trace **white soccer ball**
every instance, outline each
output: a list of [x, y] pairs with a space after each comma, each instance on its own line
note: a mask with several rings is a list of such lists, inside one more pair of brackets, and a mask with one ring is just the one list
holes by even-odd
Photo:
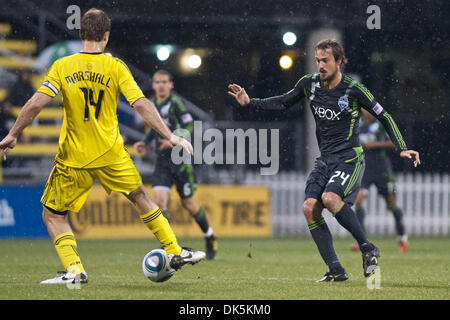
[[168, 257], [164, 249], [154, 249], [145, 255], [142, 263], [142, 267], [144, 275], [149, 279], [154, 282], [162, 282], [166, 281], [171, 278], [174, 274], [176, 270], [170, 267]]

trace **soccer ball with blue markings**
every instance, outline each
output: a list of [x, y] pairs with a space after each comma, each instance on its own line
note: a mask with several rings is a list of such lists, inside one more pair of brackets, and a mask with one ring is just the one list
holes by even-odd
[[145, 255], [142, 263], [142, 267], [144, 275], [149, 279], [154, 282], [163, 282], [169, 280], [174, 274], [176, 270], [170, 267], [169, 260], [165, 250], [161, 249], [154, 249]]

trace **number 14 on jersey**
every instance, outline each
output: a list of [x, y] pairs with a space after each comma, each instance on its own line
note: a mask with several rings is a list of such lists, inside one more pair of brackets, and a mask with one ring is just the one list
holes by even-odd
[[80, 90], [83, 92], [85, 100], [85, 110], [84, 121], [89, 121], [89, 105], [94, 106], [95, 108], [95, 117], [97, 121], [98, 119], [100, 110], [103, 98], [104, 92], [104, 90], [100, 90], [99, 93], [98, 97], [96, 102], [95, 103], [94, 97], [94, 93], [92, 89], [89, 89], [85, 87], [81, 87]]

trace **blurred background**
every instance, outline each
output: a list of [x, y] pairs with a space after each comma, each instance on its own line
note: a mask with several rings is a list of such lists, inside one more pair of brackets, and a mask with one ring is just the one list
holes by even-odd
[[[280, 129], [280, 172], [275, 176], [260, 176], [260, 165], [198, 165], [196, 169], [198, 184], [265, 186], [271, 190], [271, 231], [273, 235], [294, 235], [308, 232], [300, 210], [304, 192], [304, 181], [318, 153], [310, 109], [303, 102], [286, 112], [257, 112], [239, 107], [227, 93], [228, 83], [237, 83], [245, 87], [251, 97], [268, 97], [288, 92], [302, 75], [315, 71], [312, 46], [321, 38], [337, 38], [343, 43], [349, 62], [343, 71], [364, 83], [383, 107], [392, 114], [409, 148], [420, 152], [422, 163], [417, 169], [393, 153], [389, 154], [396, 174], [399, 205], [404, 208], [406, 225], [411, 235], [448, 235], [449, 222], [450, 100], [449, 84], [450, 56], [450, 2], [444, 0], [424, 1], [304, 1], [300, 0], [268, 1], [135, 1], [50, 1], [0, 0], [0, 138], [6, 135], [21, 107], [40, 85], [50, 65], [60, 57], [78, 52], [81, 47], [77, 30], [70, 29], [72, 4], [79, 7], [82, 14], [92, 7], [103, 9], [112, 18], [112, 29], [107, 51], [125, 61], [146, 95], [152, 97], [151, 76], [159, 68], [167, 69], [173, 74], [176, 94], [182, 97], [195, 119], [202, 121], [204, 128]], [[57, 97], [24, 132], [20, 144], [2, 165], [2, 189], [44, 185], [53, 164], [62, 118], [61, 97]], [[393, 219], [373, 186], [366, 205], [371, 213], [367, 216], [368, 232], [379, 234], [395, 234]], [[125, 101], [120, 101], [118, 111], [121, 132], [128, 146], [142, 138], [146, 127]], [[129, 149], [146, 183], [151, 183], [154, 160], [153, 154], [141, 156]], [[370, 5], [378, 5], [381, 19], [379, 28], [370, 28]], [[347, 235], [345, 230], [330, 222], [335, 233]], [[3, 202], [3, 216], [7, 215], [8, 205]]]

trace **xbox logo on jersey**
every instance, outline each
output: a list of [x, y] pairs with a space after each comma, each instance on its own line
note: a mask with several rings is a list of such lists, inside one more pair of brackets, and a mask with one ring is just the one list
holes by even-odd
[[326, 108], [322, 107], [317, 107], [319, 106], [312, 105], [312, 107], [314, 110], [314, 115], [316, 115], [320, 118], [322, 119], [324, 118], [328, 120], [340, 120], [339, 116], [341, 112], [337, 112], [331, 109]]

